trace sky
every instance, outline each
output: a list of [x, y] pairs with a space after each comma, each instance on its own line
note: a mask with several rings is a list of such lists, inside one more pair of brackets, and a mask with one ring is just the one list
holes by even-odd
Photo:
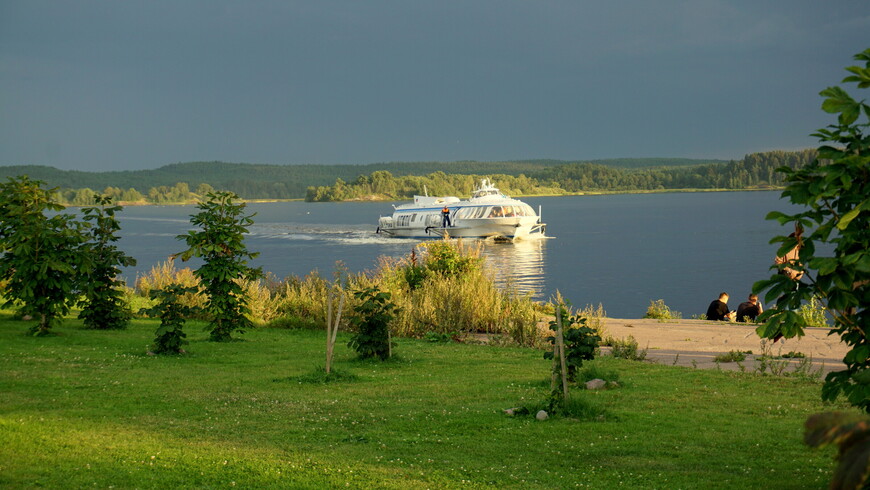
[[0, 165], [46, 165], [69, 170], [99, 171], [155, 168], [175, 162], [210, 161], [283, 164], [349, 164], [400, 161], [491, 161], [545, 158], [571, 160], [636, 157], [737, 158], [756, 151], [801, 149], [818, 145], [810, 134], [834, 120], [820, 110], [822, 88], [840, 83], [855, 54], [870, 47], [870, 4], [865, 0], [497, 0], [314, 0], [146, 0], [0, 0]]

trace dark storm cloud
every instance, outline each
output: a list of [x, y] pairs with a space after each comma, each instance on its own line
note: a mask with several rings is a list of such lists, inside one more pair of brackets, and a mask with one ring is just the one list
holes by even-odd
[[571, 159], [634, 156], [673, 156], [739, 158], [746, 152], [813, 146], [809, 133], [830, 122], [819, 109], [819, 90], [840, 80], [852, 55], [870, 46], [870, 12], [865, 1], [812, 2], [808, 1], [449, 1], [427, 2], [389, 1], [252, 1], [50, 2], [0, 1], [0, 165], [37, 164], [88, 170], [154, 167], [175, 161], [210, 160], [280, 163], [349, 163], [403, 160], [485, 160], [546, 157]]

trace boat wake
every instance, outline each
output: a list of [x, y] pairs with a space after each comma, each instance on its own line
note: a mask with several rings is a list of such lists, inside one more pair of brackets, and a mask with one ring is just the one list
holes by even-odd
[[371, 226], [363, 225], [356, 226], [352, 225], [308, 224], [280, 223], [263, 223], [252, 225], [249, 229], [249, 236], [254, 239], [267, 239], [310, 242], [319, 241], [344, 245], [362, 245], [395, 244], [396, 240], [375, 233]]

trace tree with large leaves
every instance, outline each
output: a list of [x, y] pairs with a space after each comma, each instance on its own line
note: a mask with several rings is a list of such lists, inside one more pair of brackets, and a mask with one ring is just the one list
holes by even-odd
[[[798, 170], [782, 167], [777, 170], [785, 174], [787, 186], [781, 195], [805, 210], [796, 214], [772, 212], [767, 217], [794, 226], [795, 234], [774, 237], [770, 242], [780, 244], [777, 254], [777, 274], [754, 284], [752, 292], [766, 291], [765, 299], [770, 302], [776, 297], [776, 307], [765, 312], [758, 318], [764, 322], [756, 331], [762, 338], [770, 338], [803, 336], [807, 321], [794, 311], [815, 297], [820, 298], [835, 322], [831, 335], [837, 334], [850, 349], [843, 359], [845, 369], [828, 373], [822, 389], [822, 399], [833, 400], [843, 394], [850, 404], [870, 413], [870, 252], [870, 135], [866, 134], [870, 121], [870, 106], [863, 99], [857, 100], [841, 87], [835, 86], [822, 90], [824, 112], [837, 115], [837, 121], [814, 134], [821, 140], [817, 159], [807, 166]], [[865, 488], [870, 469], [870, 417], [853, 413], [824, 413], [811, 416], [806, 422], [805, 443], [815, 447], [833, 444], [839, 446], [838, 463], [830, 488]], [[870, 88], [870, 48], [854, 57], [865, 65], [847, 67], [850, 74], [842, 82], [856, 84], [859, 90]]]
[[239, 196], [229, 191], [208, 192], [205, 197], [197, 206], [200, 212], [191, 216], [191, 223], [199, 228], [177, 238], [185, 241], [189, 248], [179, 254], [184, 262], [193, 257], [203, 258], [204, 264], [193, 272], [199, 280], [202, 289], [208, 298], [204, 311], [210, 316], [210, 340], [215, 341], [230, 341], [234, 331], [242, 332], [253, 325], [248, 316], [250, 311], [243, 281], [253, 280], [262, 276], [262, 269], [248, 266], [248, 261], [259, 255], [248, 251], [244, 243], [244, 236], [248, 231], [247, 227], [253, 224], [252, 215], [244, 215], [246, 204], [234, 202]]
[[112, 205], [112, 197], [97, 194], [94, 198], [96, 206], [83, 208], [83, 220], [91, 225], [87, 232], [89, 239], [82, 249], [87, 261], [82, 272], [83, 279], [82, 288], [84, 295], [80, 303], [82, 310], [79, 316], [86, 327], [96, 329], [121, 329], [127, 326], [132, 313], [124, 300], [123, 287], [124, 281], [119, 280], [120, 267], [135, 265], [136, 260], [126, 255], [116, 244], [119, 239], [120, 224], [114, 214], [122, 210], [122, 206]]
[[[818, 158], [806, 167], [796, 170], [786, 167], [777, 170], [785, 174], [787, 185], [781, 196], [805, 209], [795, 214], [772, 212], [766, 217], [805, 231], [773, 238], [770, 243], [780, 243], [777, 255], [781, 257], [796, 249], [798, 258], [777, 265], [777, 274], [754, 284], [753, 292], [766, 291], [766, 301], [776, 300], [776, 307], [761, 315], [762, 325], [756, 330], [762, 338], [803, 336], [806, 325], [804, 319], [794, 311], [814, 297], [819, 297], [835, 321], [833, 331], [851, 348], [843, 360], [847, 369], [827, 374], [822, 392], [824, 400], [833, 400], [842, 393], [852, 405], [870, 412], [870, 286], [870, 135], [865, 134], [870, 122], [870, 106], [863, 100], [856, 100], [843, 88], [835, 86], [822, 91], [824, 112], [837, 115], [837, 122], [814, 134], [822, 143], [818, 150]], [[870, 88], [870, 48], [854, 57], [866, 65], [846, 68], [852, 74], [844, 79], [843, 83], [856, 83], [858, 89]], [[804, 274], [796, 281], [794, 272]], [[831, 253], [823, 253], [820, 249], [830, 249]]]
[[17, 307], [21, 314], [36, 319], [38, 323], [28, 330], [32, 335], [39, 336], [49, 334], [52, 327], [57, 325], [69, 311], [80, 286], [79, 267], [88, 257], [81, 253], [81, 246], [85, 240], [82, 223], [75, 220], [73, 216], [57, 212], [64, 209], [53, 197], [57, 189], [44, 189], [44, 182], [22, 176], [10, 179], [0, 187], [0, 281], [7, 282], [3, 294], [6, 299], [5, 307]]

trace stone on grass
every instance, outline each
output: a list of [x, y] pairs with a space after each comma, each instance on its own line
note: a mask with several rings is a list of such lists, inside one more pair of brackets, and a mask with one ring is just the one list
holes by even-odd
[[549, 417], [547, 412], [543, 410], [540, 410], [536, 415], [536, 419], [540, 421], [547, 420]]
[[606, 388], [607, 382], [602, 379], [594, 379], [586, 382], [585, 385], [587, 390], [598, 390]]

